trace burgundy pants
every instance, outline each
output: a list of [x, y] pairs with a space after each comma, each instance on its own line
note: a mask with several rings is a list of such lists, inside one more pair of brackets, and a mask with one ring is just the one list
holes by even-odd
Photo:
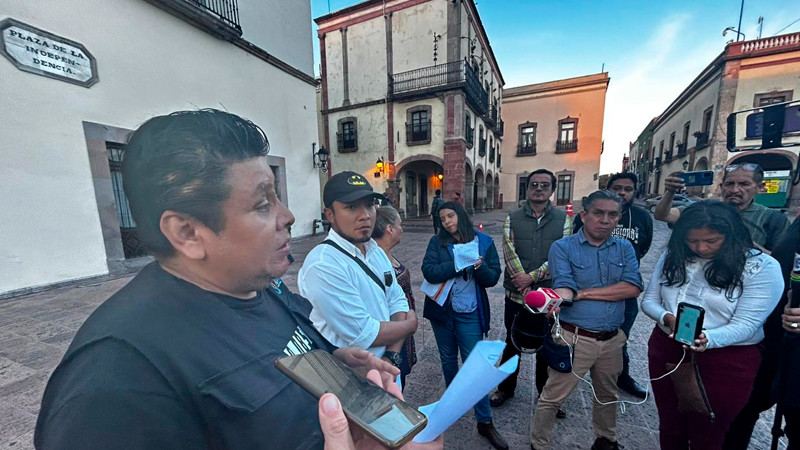
[[[678, 412], [677, 401], [672, 381], [670, 376], [651, 383], [660, 421], [660, 442], [662, 450], [716, 450], [721, 448], [727, 431], [731, 423], [748, 401], [761, 359], [761, 354], [756, 345], [749, 345], [711, 349], [696, 354], [695, 360], [702, 378], [712, 410], [716, 416], [713, 422], [699, 414], [683, 414]], [[666, 363], [677, 364], [683, 353], [682, 346], [673, 340], [656, 326], [649, 340], [649, 370], [651, 379], [667, 373]], [[688, 348], [684, 363], [690, 362], [691, 352]]]

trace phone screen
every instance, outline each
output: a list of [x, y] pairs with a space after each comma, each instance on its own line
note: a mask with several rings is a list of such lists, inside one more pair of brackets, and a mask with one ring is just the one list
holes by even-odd
[[690, 346], [695, 346], [695, 339], [697, 335], [697, 328], [700, 324], [701, 310], [696, 308], [688, 307], [684, 305], [680, 305], [678, 314], [674, 339], [677, 341]]
[[414, 408], [358, 375], [329, 353], [321, 350], [314, 350], [305, 354], [280, 358], [275, 364], [278, 368], [316, 397], [320, 397], [325, 393], [333, 393], [338, 397], [347, 416], [384, 444], [394, 448], [406, 442], [424, 428], [427, 421], [426, 417]]
[[713, 171], [699, 171], [695, 172], [687, 172], [679, 173], [678, 176], [684, 180], [685, 186], [696, 186], [709, 185], [713, 184]]

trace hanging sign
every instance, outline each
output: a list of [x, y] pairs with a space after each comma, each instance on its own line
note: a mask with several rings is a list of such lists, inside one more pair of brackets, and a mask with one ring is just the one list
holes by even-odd
[[14, 64], [20, 70], [80, 85], [85, 87], [89, 87], [98, 81], [95, 59], [84, 46], [78, 43], [12, 19], [0, 20], [0, 52]]

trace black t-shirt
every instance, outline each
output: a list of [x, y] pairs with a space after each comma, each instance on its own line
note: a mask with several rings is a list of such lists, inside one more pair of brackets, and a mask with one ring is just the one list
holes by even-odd
[[313, 348], [333, 349], [307, 319], [312, 307], [305, 299], [292, 293], [278, 280], [251, 300], [243, 300], [209, 292], [169, 274], [154, 262], [143, 269], [131, 282], [101, 305], [82, 326], [47, 385], [33, 440], [37, 448], [70, 449], [156, 448], [161, 449], [221, 448], [232, 449], [271, 448], [322, 448], [323, 440], [319, 425], [316, 399], [276, 369], [273, 362], [281, 356], [304, 353]]

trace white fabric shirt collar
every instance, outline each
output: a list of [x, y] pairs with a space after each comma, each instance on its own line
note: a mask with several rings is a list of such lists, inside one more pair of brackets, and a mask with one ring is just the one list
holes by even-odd
[[[349, 253], [358, 257], [365, 261], [366, 257], [357, 246], [340, 235], [332, 228], [331, 228], [326, 238], [329, 239], [337, 244]], [[372, 251], [377, 250], [381, 250], [374, 239], [370, 238], [370, 240], [364, 243], [366, 252], [367, 255]]]

